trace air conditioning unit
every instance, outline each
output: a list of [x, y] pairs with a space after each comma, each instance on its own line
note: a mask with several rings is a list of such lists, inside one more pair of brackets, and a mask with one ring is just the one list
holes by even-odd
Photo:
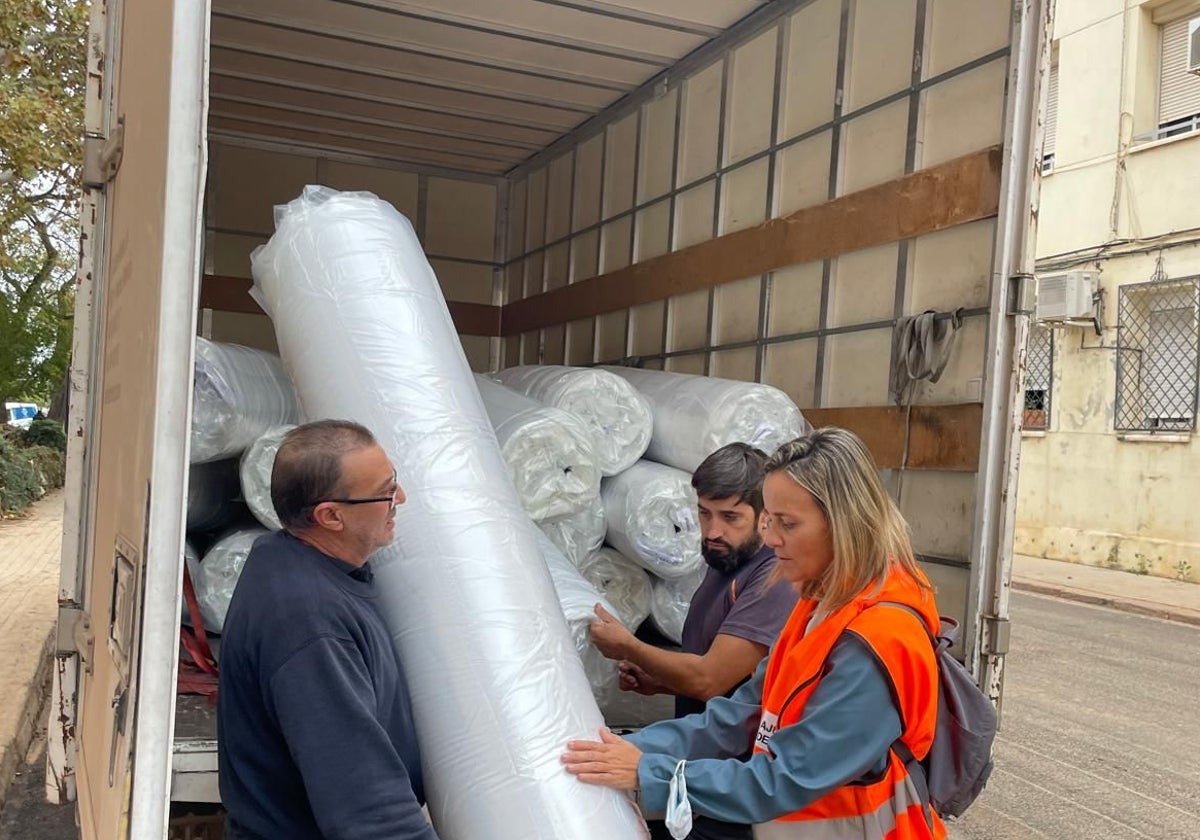
[[1190, 73], [1200, 75], [1200, 17], [1188, 21], [1188, 29], [1187, 68]]
[[1078, 320], [1091, 320], [1095, 313], [1094, 295], [1098, 287], [1099, 272], [1090, 270], [1076, 270], [1037, 276], [1037, 297], [1035, 311], [1035, 321], [1042, 323], [1063, 323]]

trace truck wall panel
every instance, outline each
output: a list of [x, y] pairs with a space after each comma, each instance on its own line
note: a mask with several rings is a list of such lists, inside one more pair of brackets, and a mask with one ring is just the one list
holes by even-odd
[[683, 87], [683, 98], [681, 112], [680, 145], [678, 160], [678, 184], [689, 184], [714, 172], [717, 167], [717, 141], [720, 124], [721, 90], [723, 75], [722, 62], [718, 61], [687, 79]]
[[602, 228], [601, 239], [602, 246], [601, 263], [601, 273], [606, 273], [627, 267], [630, 263], [632, 226], [632, 222], [630, 216], [623, 216], [615, 221], [607, 224]]
[[546, 251], [538, 250], [524, 260], [524, 297], [528, 297], [545, 292], [545, 267]]
[[669, 200], [664, 200], [636, 213], [636, 233], [634, 243], [634, 256], [636, 262], [642, 262], [667, 253], [670, 249], [671, 204]]
[[567, 364], [579, 366], [590, 364], [594, 361], [595, 328], [596, 324], [594, 318], [585, 318], [567, 324]]
[[527, 224], [529, 179], [510, 184], [508, 192], [506, 243], [506, 257], [520, 256], [525, 250], [525, 233]]
[[924, 92], [922, 104], [921, 165], [930, 166], [961, 156], [971, 150], [1001, 143], [1004, 115], [995, 108], [995, 103], [1002, 99], [1007, 80], [1007, 62], [1000, 59], [957, 77], [939, 83]]
[[757, 350], [753, 347], [743, 348], [713, 352], [710, 366], [710, 374], [722, 378], [746, 381], [754, 381], [756, 368]]
[[880, 406], [888, 403], [888, 378], [889, 366], [885, 362], [891, 355], [892, 330], [888, 328], [830, 335], [826, 339], [825, 369], [823, 379], [824, 389], [821, 405], [848, 407], [855, 406]]
[[571, 241], [571, 269], [570, 282], [575, 283], [596, 276], [598, 269], [600, 256], [599, 252], [600, 234], [599, 230], [593, 230], [576, 236]]
[[427, 181], [427, 202], [422, 244], [429, 253], [491, 262], [495, 258], [496, 189], [493, 185], [431, 176]]
[[606, 218], [629, 209], [633, 206], [636, 159], [638, 140], [638, 115], [634, 113], [608, 127], [606, 141], [603, 211]]
[[545, 253], [545, 286], [547, 290], [559, 288], [568, 284], [570, 276], [570, 241], [563, 241], [548, 248]]
[[909, 105], [903, 100], [878, 108], [849, 121], [843, 126], [843, 143], [838, 195], [846, 195], [878, 185], [899, 177], [905, 173], [905, 156], [908, 135]]
[[211, 195], [210, 223], [219, 228], [258, 233], [267, 236], [274, 230], [273, 207], [285, 203], [299, 195], [305, 185], [315, 183], [318, 177], [317, 159], [231, 146], [218, 146], [210, 164], [214, 189]]
[[669, 334], [667, 348], [669, 352], [702, 348], [707, 344], [707, 327], [710, 290], [699, 290], [670, 298], [668, 304], [670, 310], [669, 321]]
[[634, 356], [653, 355], [662, 352], [663, 342], [663, 324], [665, 301], [654, 301], [630, 309], [630, 354]]
[[784, 60], [779, 122], [780, 140], [790, 139], [825, 124], [833, 118], [838, 85], [837, 74], [842, 0], [818, 0], [795, 13], [787, 25], [787, 49]]
[[677, 106], [679, 95], [678, 88], [673, 88], [669, 92], [647, 104], [643, 110], [639, 154], [637, 201], [643, 203], [667, 194], [672, 186], [672, 172], [675, 150], [675, 127]]
[[573, 214], [573, 230], [577, 231], [594, 225], [600, 221], [603, 174], [602, 163], [604, 155], [604, 135], [596, 135], [578, 147], [575, 158], [575, 172]]
[[772, 274], [771, 291], [768, 314], [767, 332], [769, 336], [788, 335], [819, 330], [821, 319], [821, 298], [825, 265], [823, 261], [813, 261], [775, 270]]
[[815, 405], [815, 396], [818, 341], [814, 338], [769, 344], [766, 348], [763, 381], [786, 392], [802, 410]]
[[767, 203], [769, 164], [768, 159], [763, 158], [736, 169], [721, 178], [722, 198], [720, 233], [727, 234], [762, 223], [767, 217]]
[[[714, 290], [715, 296], [712, 340], [716, 345], [755, 340], [758, 336], [760, 301], [760, 290], [763, 280], [756, 276], [721, 285]], [[750, 378], [754, 379], [752, 371]]]
[[320, 162], [320, 179], [323, 184], [344, 191], [364, 190], [372, 192], [390, 203], [411, 220], [416, 218], [418, 205], [419, 179], [415, 173], [329, 160]]
[[623, 358], [626, 354], [626, 330], [629, 317], [627, 310], [621, 310], [600, 315], [597, 320], [597, 350], [596, 355], [599, 361], [608, 361]]
[[905, 471], [899, 505], [911, 525], [915, 545], [919, 546], [919, 551], [944, 557], [966, 557], [969, 553], [970, 536], [974, 498], [974, 474], [936, 471]]
[[568, 152], [553, 160], [548, 168], [546, 216], [546, 243], [556, 242], [566, 236], [571, 231], [572, 187], [574, 172], [574, 152]]
[[777, 28], [773, 27], [732, 52], [726, 110], [726, 125], [725, 162], [730, 163], [742, 160], [767, 148], [770, 143], [776, 78]]
[[548, 175], [546, 169], [540, 169], [530, 175], [527, 183], [524, 220], [525, 240], [526, 250], [532, 250], [540, 247], [545, 244], [545, 230]]
[[843, 255], [836, 259], [832, 277], [828, 324], [834, 328], [887, 320], [893, 317], [899, 243], [891, 243]]
[[682, 373], [694, 375], [704, 375], [706, 371], [705, 356], [700, 354], [694, 354], [669, 358], [667, 361], [666, 369], [672, 372]]
[[675, 205], [675, 240], [673, 250], [681, 249], [712, 238], [715, 202], [716, 198], [716, 182], [711, 180], [684, 192], [677, 197]]
[[987, 305], [991, 279], [991, 269], [996, 223], [992, 218], [915, 238], [912, 245], [913, 271], [909, 284], [906, 312], [921, 312], [927, 309], [946, 310], [961, 306], [982, 307]]
[[541, 363], [549, 365], [560, 365], [565, 363], [566, 353], [566, 328], [564, 324], [547, 328], [543, 332], [542, 356]]
[[820, 204], [828, 200], [833, 131], [825, 131], [815, 136], [785, 148], [778, 153], [776, 170], [775, 203], [776, 215], [785, 215], [796, 210]]
[[855, 0], [851, 18], [845, 111], [852, 112], [878, 101], [907, 87], [911, 79], [916, 18], [916, 0]]
[[[928, 8], [929, 33], [924, 58], [924, 77], [929, 78], [940, 75], [972, 60], [1004, 48], [1007, 44], [1011, 22], [1011, 9], [1006, 3], [991, 3], [963, 2], [959, 0], [927, 0]], [[1118, 3], [1115, 11], [1121, 11]]]

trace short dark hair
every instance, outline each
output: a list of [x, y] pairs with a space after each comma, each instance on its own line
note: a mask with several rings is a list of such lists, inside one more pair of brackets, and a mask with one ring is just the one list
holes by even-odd
[[732, 443], [720, 448], [708, 456], [693, 473], [691, 484], [699, 497], [717, 500], [731, 498], [737, 498], [739, 504], [744, 503], [751, 505], [756, 515], [762, 512], [763, 506], [762, 488], [767, 457], [763, 451], [744, 443]]
[[376, 439], [365, 426], [346, 420], [321, 420], [295, 427], [285, 436], [277, 452], [271, 475], [271, 501], [284, 530], [303, 529], [312, 525], [312, 508], [322, 500], [341, 494], [342, 460], [347, 453], [377, 445]]

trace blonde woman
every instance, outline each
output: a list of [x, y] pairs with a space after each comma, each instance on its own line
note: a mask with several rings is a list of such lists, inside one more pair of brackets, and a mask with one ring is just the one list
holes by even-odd
[[896, 750], [924, 758], [932, 742], [937, 711], [937, 664], [928, 634], [940, 624], [931, 586], [915, 561], [905, 520], [879, 480], [877, 468], [861, 440], [849, 431], [828, 427], [782, 446], [768, 462], [764, 490], [764, 539], [778, 557], [777, 573], [794, 584], [801, 598], [773, 649], [750, 680], [730, 698], [713, 698], [703, 713], [655, 724], [623, 740], [604, 731], [599, 742], [571, 741], [563, 761], [581, 781], [639, 792], [646, 813], [664, 813], [674, 775], [677, 801], [694, 813], [729, 822], [754, 824], [756, 839], [942, 840], [947, 830], [919, 790], [925, 790], [919, 765], [907, 766]]

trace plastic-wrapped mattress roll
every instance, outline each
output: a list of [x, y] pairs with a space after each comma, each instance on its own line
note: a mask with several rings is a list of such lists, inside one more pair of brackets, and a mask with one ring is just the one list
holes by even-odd
[[694, 375], [623, 367], [603, 367], [608, 371], [625, 379], [649, 400], [653, 411], [653, 434], [645, 458], [692, 473], [710, 453], [729, 443], [742, 442], [760, 448], [769, 455], [782, 444], [811, 431], [811, 427], [790, 398], [783, 391], [767, 385]]
[[597, 702], [603, 704], [609, 701], [617, 687], [617, 667], [615, 662], [605, 658], [591, 642], [590, 624], [595, 618], [594, 608], [598, 604], [614, 615], [618, 614], [617, 608], [568, 560], [546, 535], [538, 531], [537, 535], [543, 558], [550, 572], [559, 601], [573, 641]]
[[221, 633], [232, 595], [254, 541], [269, 531], [259, 528], [235, 531], [221, 538], [206, 553], [196, 569], [193, 582], [205, 629], [214, 633]]
[[598, 590], [613, 606], [613, 612], [629, 630], [636, 630], [649, 615], [651, 603], [651, 578], [643, 568], [611, 547], [604, 546], [588, 555], [578, 567], [584, 578]]
[[683, 628], [692, 598], [705, 577], [708, 568], [705, 564], [682, 578], [674, 580], [654, 579], [652, 587], [650, 618], [657, 629], [667, 638], [676, 644], [681, 644]]
[[607, 527], [603, 499], [598, 495], [582, 510], [567, 517], [549, 522], [542, 522], [537, 525], [576, 567], [580, 567], [589, 554], [599, 549], [604, 541]]
[[271, 476], [276, 454], [285, 436], [295, 426], [285, 425], [272, 428], [259, 437], [246, 449], [241, 458], [239, 469], [242, 496], [256, 519], [271, 531], [280, 530], [282, 526], [275, 511], [271, 497]]
[[590, 432], [576, 416], [539, 402], [482, 375], [476, 375], [476, 383], [519, 498], [532, 519], [536, 521], [548, 521], [568, 516], [583, 509], [598, 496], [601, 477]]
[[197, 336], [196, 343], [190, 461], [197, 463], [237, 456], [265, 431], [274, 426], [299, 423], [299, 410], [292, 384], [279, 357], [267, 352], [238, 345], [217, 343]]
[[395, 514], [395, 542], [372, 557], [381, 603], [405, 665], [423, 757], [429, 812], [442, 840], [622, 840], [647, 837], [645, 825], [630, 799], [614, 791], [581, 783], [562, 769], [563, 744], [574, 738], [593, 738], [603, 722], [573, 643], [533, 529], [505, 473], [507, 469], [436, 280], [409, 221], [374, 195], [307, 187], [300, 198], [276, 210], [277, 233], [251, 257], [257, 297], [273, 319], [279, 344], [308, 417], [348, 417], [369, 427], [389, 453], [409, 499]]
[[238, 475], [238, 464], [236, 459], [223, 460], [190, 465], [188, 477], [188, 494], [186, 527], [189, 532], [211, 532], [225, 529], [245, 516], [245, 507], [242, 503]]
[[[193, 587], [199, 572], [199, 567], [201, 560], [198, 551], [190, 541], [185, 541], [183, 558], [187, 569], [193, 581]], [[181, 615], [182, 623], [191, 627], [192, 623], [189, 608], [186, 597], [181, 599]]]
[[597, 369], [562, 366], [518, 366], [499, 371], [494, 376], [498, 381], [542, 403], [557, 407], [580, 418], [591, 433], [594, 443], [597, 462], [603, 475], [610, 476], [625, 470], [642, 457], [650, 441], [653, 424], [649, 402], [622, 378]]
[[701, 537], [697, 513], [697, 501], [689, 473], [649, 461], [640, 461], [625, 472], [603, 481], [601, 492], [607, 519], [607, 543], [658, 577], [669, 579], [684, 577], [704, 564], [700, 553]]

